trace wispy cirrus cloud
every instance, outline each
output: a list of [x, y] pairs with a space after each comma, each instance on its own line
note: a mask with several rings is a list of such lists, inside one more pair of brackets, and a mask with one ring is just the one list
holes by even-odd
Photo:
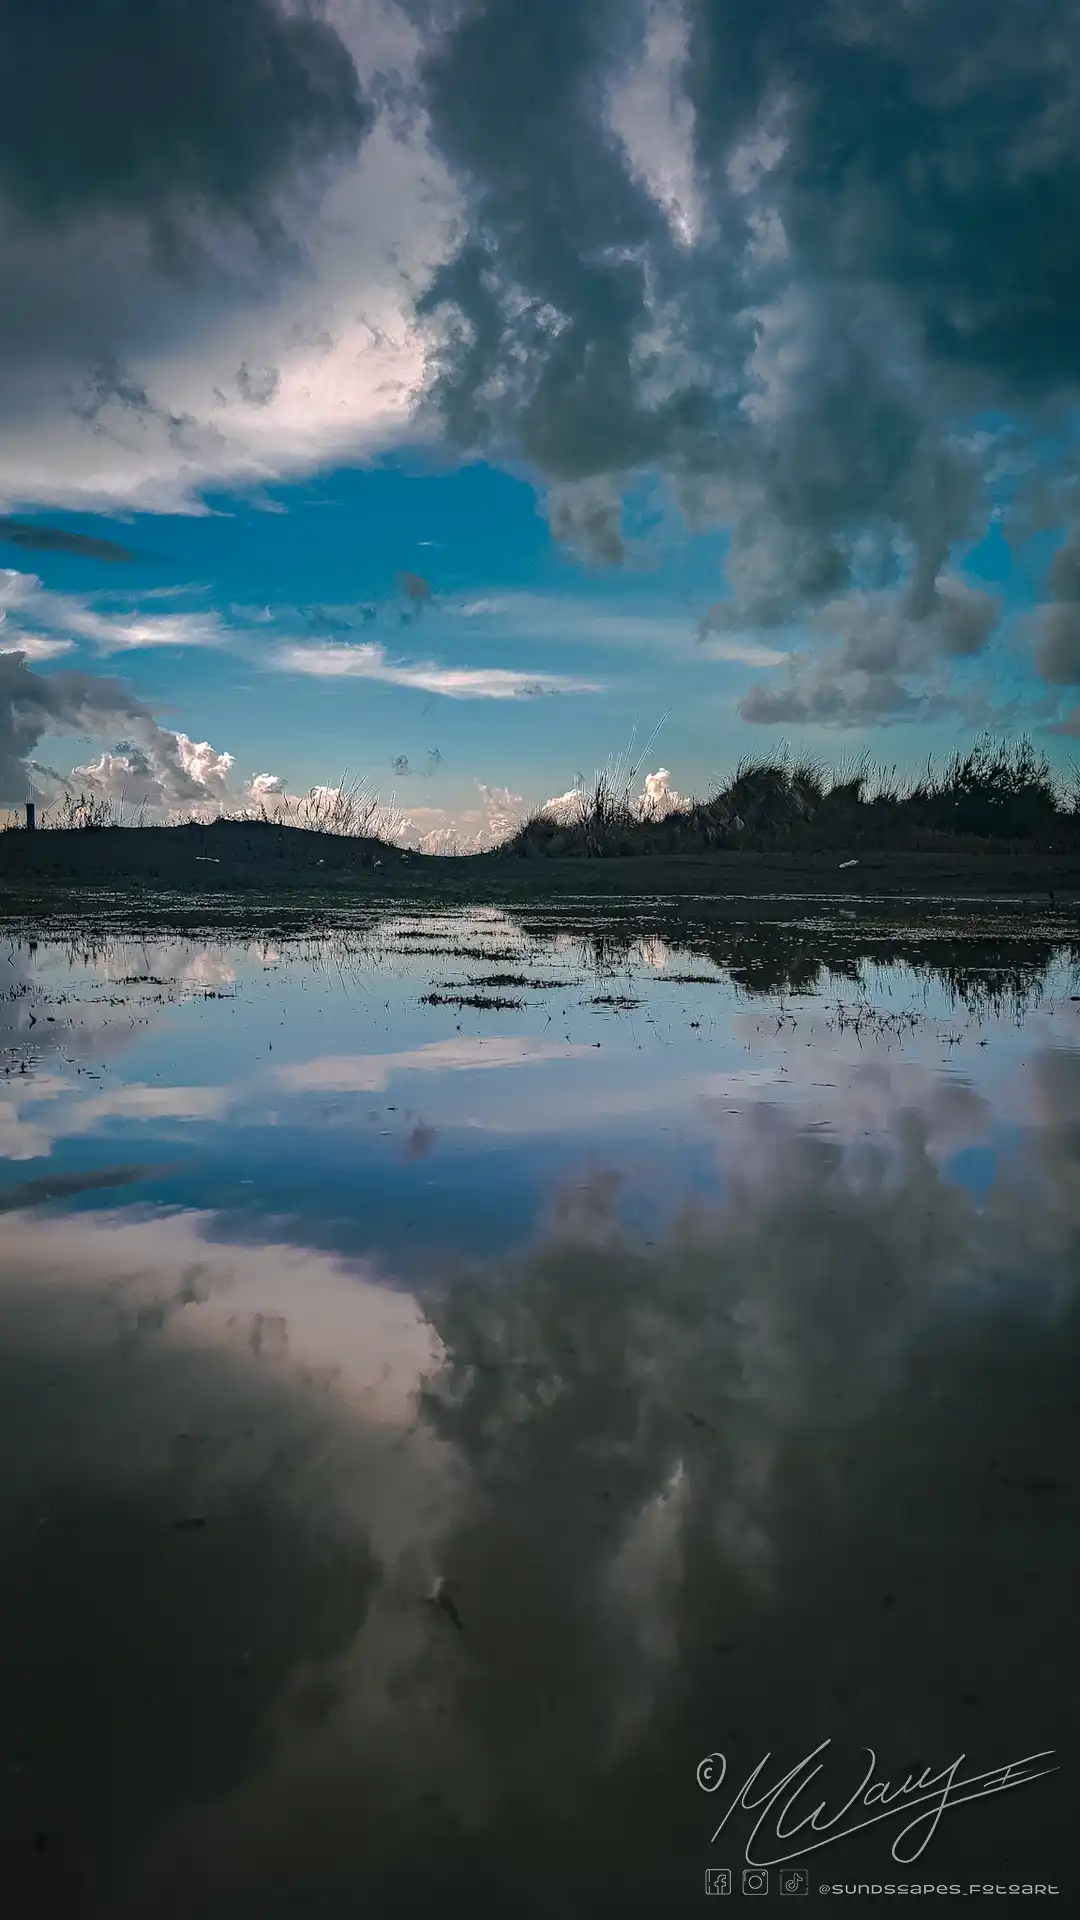
[[786, 652], [742, 632], [697, 641], [689, 612], [672, 611], [670, 606], [622, 606], [582, 596], [511, 592], [448, 602], [443, 610], [450, 618], [468, 623], [471, 631], [538, 641], [567, 642], [628, 651], [653, 652], [763, 667], [778, 665], [787, 658]]
[[69, 640], [48, 637], [13, 629], [5, 634], [3, 613], [0, 609], [0, 652], [22, 654], [27, 661], [37, 662], [58, 657], [73, 650], [75, 643]]
[[605, 691], [603, 684], [568, 675], [544, 674], [505, 668], [454, 667], [431, 661], [394, 661], [380, 643], [328, 643], [309, 645], [285, 645], [272, 655], [270, 663], [282, 671], [322, 678], [358, 678], [425, 691], [453, 699], [519, 699], [571, 693], [591, 694]]
[[35, 658], [46, 658], [69, 649], [75, 642], [86, 641], [104, 653], [159, 647], [201, 647], [225, 645], [229, 631], [215, 612], [202, 610], [150, 614], [138, 609], [103, 611], [92, 598], [45, 589], [38, 575], [5, 568], [0, 571], [0, 612], [5, 628], [5, 642]]
[[[430, 635], [457, 635], [464, 624], [475, 638], [498, 642], [520, 640], [669, 654], [681, 651], [689, 658], [723, 658], [758, 666], [776, 665], [787, 656], [772, 645], [762, 645], [746, 634], [727, 635], [722, 642], [703, 647], [695, 641], [692, 615], [665, 602], [646, 604], [570, 594], [514, 590], [462, 595], [443, 594], [423, 602]], [[265, 606], [235, 603], [229, 607], [230, 618], [240, 627], [276, 627], [285, 639], [300, 627], [321, 642], [398, 625], [402, 616], [396, 600], [378, 602]]]
[[197, 612], [156, 615], [137, 613], [122, 615], [104, 615], [87, 608], [69, 617], [69, 628], [78, 638], [92, 641], [103, 652], [160, 647], [208, 647], [223, 645], [229, 636], [216, 614]]

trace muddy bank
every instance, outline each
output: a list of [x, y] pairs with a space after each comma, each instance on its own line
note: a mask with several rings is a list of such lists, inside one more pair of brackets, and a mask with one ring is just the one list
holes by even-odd
[[1080, 908], [1080, 856], [987, 848], [954, 852], [793, 851], [789, 852], [718, 851], [705, 854], [523, 859], [497, 855], [424, 856], [369, 840], [232, 822], [226, 825], [3, 833], [0, 837], [0, 913], [19, 910], [28, 897], [42, 894], [70, 907], [73, 897], [115, 888], [132, 894], [246, 892], [344, 895], [361, 900], [388, 896], [462, 904], [586, 896], [592, 898], [710, 896], [735, 903], [754, 897], [764, 918], [769, 896], [973, 902], [1014, 900], [1075, 915]]

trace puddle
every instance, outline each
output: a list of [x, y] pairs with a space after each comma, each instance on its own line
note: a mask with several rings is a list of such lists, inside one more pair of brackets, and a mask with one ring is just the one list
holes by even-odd
[[[1060, 1766], [1075, 1716], [1080, 1235], [1080, 947], [1011, 925], [813, 917], [756, 928], [638, 902], [616, 914], [566, 902], [536, 912], [356, 912], [325, 932], [259, 922], [186, 933], [110, 925], [14, 931], [0, 948], [0, 1604], [5, 1846], [55, 1910], [120, 1916], [455, 1911], [494, 1916], [698, 1911], [706, 1869], [805, 1868], [809, 1885], [1068, 1881], [1072, 1803], [1063, 1772], [947, 1807], [935, 1829], [915, 1828], [917, 1791], [872, 1825], [838, 1813], [861, 1782], [983, 1773], [1052, 1749], [1030, 1772]], [[785, 1833], [826, 1799], [837, 1826], [807, 1854], [736, 1805], [714, 1845], [719, 1820], [768, 1754], [758, 1795], [818, 1750], [822, 1770], [786, 1817]]]

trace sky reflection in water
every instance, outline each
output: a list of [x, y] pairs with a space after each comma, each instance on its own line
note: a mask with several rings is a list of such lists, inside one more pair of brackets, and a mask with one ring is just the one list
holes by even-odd
[[[324, 939], [17, 939], [0, 959], [0, 1420], [6, 1464], [0, 1518], [4, 1640], [5, 1834], [15, 1870], [72, 1913], [236, 1915], [444, 1909], [486, 1913], [682, 1912], [701, 1901], [706, 1863], [743, 1868], [749, 1816], [709, 1848], [721, 1808], [694, 1781], [703, 1754], [725, 1752], [733, 1791], [770, 1750], [779, 1775], [829, 1738], [828, 1777], [799, 1808], [843, 1805], [875, 1752], [881, 1778], [942, 1769], [964, 1752], [971, 1772], [1067, 1744], [1075, 1713], [1077, 1276], [1080, 1272], [1080, 993], [1075, 951], [985, 939], [959, 946], [810, 926], [746, 939], [625, 922], [527, 920], [496, 914], [380, 917]], [[1066, 1880], [1067, 1774], [950, 1812], [914, 1866], [891, 1859], [896, 1820], [807, 1856], [811, 1880]], [[431, 992], [519, 1005], [424, 1004]]]

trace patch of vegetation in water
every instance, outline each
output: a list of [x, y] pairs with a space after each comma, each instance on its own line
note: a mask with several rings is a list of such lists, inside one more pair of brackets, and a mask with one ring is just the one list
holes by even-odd
[[718, 974], [673, 973], [659, 969], [650, 978], [660, 982], [667, 982], [671, 984], [722, 984], [722, 977]]
[[562, 979], [533, 979], [521, 974], [506, 973], [471, 978], [467, 983], [470, 988], [499, 988], [516, 987], [539, 991], [553, 991], [563, 988], [572, 988], [579, 983]]
[[495, 995], [463, 994], [448, 993], [435, 991], [421, 996], [420, 1004], [433, 1005], [443, 1005], [480, 1010], [511, 1010], [520, 1009], [524, 1003], [521, 999]]

